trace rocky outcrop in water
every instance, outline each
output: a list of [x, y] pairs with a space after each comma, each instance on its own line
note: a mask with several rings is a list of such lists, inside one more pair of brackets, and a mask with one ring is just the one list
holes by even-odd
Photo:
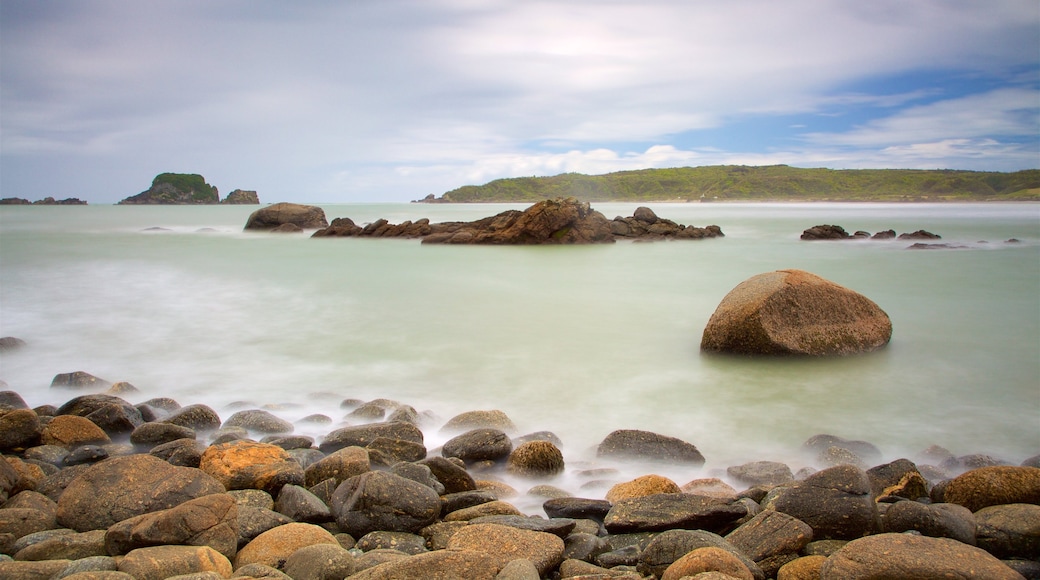
[[228, 194], [228, 196], [220, 202], [223, 204], [233, 204], [254, 205], [258, 205], [260, 202], [256, 191], [236, 189]]
[[870, 239], [879, 240], [893, 239], [906, 240], [928, 240], [941, 239], [939, 235], [923, 230], [918, 230], [914, 232], [901, 234], [897, 236], [895, 231], [890, 229], [878, 232], [872, 235], [868, 232], [860, 231], [850, 234], [841, 226], [826, 224], [814, 226], [803, 231], [799, 239], [808, 241], [827, 240]]
[[329, 227], [314, 233], [313, 237], [360, 237], [421, 238], [424, 244], [538, 245], [547, 244], [559, 245], [609, 243], [625, 239], [634, 240], [697, 239], [723, 236], [721, 229], [714, 225], [703, 228], [687, 226], [659, 218], [647, 207], [636, 208], [635, 215], [627, 218], [618, 217], [611, 221], [590, 207], [589, 203], [570, 198], [541, 201], [523, 211], [510, 210], [477, 221], [430, 223], [428, 219], [391, 224], [384, 218], [361, 227], [348, 218], [336, 218]]
[[34, 202], [21, 198], [6, 198], [0, 199], [0, 205], [87, 205], [87, 202], [76, 198], [69, 198], [57, 200], [53, 197], [47, 197]]
[[136, 195], [128, 197], [117, 203], [121, 205], [189, 205], [216, 204], [220, 202], [217, 188], [207, 183], [201, 175], [193, 174], [164, 173], [158, 175], [154, 178], [150, 188]]
[[249, 217], [245, 226], [244, 230], [273, 230], [287, 224], [303, 229], [327, 228], [328, 224], [324, 211], [320, 207], [300, 204], [281, 202], [254, 211]]
[[758, 355], [846, 355], [872, 351], [885, 346], [891, 338], [892, 326], [888, 315], [876, 304], [864, 296], [813, 274], [799, 270], [781, 270], [755, 276], [741, 283], [722, 300], [703, 332], [701, 350], [712, 352]]
[[[934, 447], [922, 453], [945, 467], [900, 459], [865, 470], [852, 464], [799, 470], [797, 479], [748, 477], [763, 471], [761, 463], [733, 467], [751, 487], [712, 495], [681, 491], [694, 488], [653, 473], [630, 480], [611, 468], [618, 461], [653, 457], [657, 466], [682, 464], [694, 476], [704, 460], [690, 443], [647, 431], [617, 431], [604, 438], [594, 464], [578, 462], [567, 479], [556, 477], [565, 467], [524, 472], [532, 487], [524, 493], [508, 484], [516, 450], [538, 442], [556, 455], [557, 446], [533, 434], [510, 441], [499, 428], [513, 424], [501, 410], [463, 413], [444, 425], [472, 428], [428, 456], [417, 413], [401, 422], [409, 406], [384, 399], [367, 402], [344, 400], [340, 407], [395, 409], [388, 420], [333, 430], [317, 446], [314, 438], [281, 433], [264, 436], [277, 411], [260, 413], [262, 421], [243, 421], [239, 410], [224, 420], [205, 405], [181, 406], [169, 398], [153, 398], [135, 406], [112, 395], [83, 395], [61, 405], [29, 408], [15, 391], [0, 394], [0, 578], [112, 577], [129, 578], [206, 577], [395, 579], [400, 578], [650, 578], [677, 579], [707, 572], [709, 577], [761, 580], [768, 578], [1035, 578], [1039, 554], [1035, 531], [1040, 501], [1040, 458], [1027, 459], [1022, 465], [971, 466], [1000, 460], [961, 457]], [[873, 444], [820, 434], [805, 442], [805, 450], [842, 445], [857, 464], [880, 453]], [[147, 420], [129, 434], [113, 422], [94, 423], [95, 410], [112, 406], [135, 411]], [[95, 435], [87, 438], [48, 438], [47, 430], [70, 419]], [[207, 417], [196, 429], [178, 428], [177, 411], [194, 409]], [[417, 445], [423, 452], [405, 459], [392, 457], [386, 450]], [[489, 439], [500, 451], [490, 455], [473, 455]], [[768, 472], [792, 473], [785, 464], [771, 463]], [[555, 485], [575, 486], [577, 495]]]

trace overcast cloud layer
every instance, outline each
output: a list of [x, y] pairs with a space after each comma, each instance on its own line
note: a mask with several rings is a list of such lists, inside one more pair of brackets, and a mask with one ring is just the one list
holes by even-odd
[[274, 2], [237, 0], [157, 2], [1, 0], [0, 5], [0, 197], [79, 197], [93, 203], [111, 203], [144, 190], [160, 171], [201, 173], [224, 194], [235, 188], [256, 189], [264, 202], [406, 201], [501, 177], [693, 165], [785, 163], [810, 168], [946, 168], [1007, 171], [1040, 167], [1040, 4], [1033, 0], [876, 0], [869, 2], [715, 0], [462, 0]]

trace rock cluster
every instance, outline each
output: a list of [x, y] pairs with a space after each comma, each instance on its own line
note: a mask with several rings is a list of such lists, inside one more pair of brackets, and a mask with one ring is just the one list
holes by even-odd
[[49, 196], [42, 199], [32, 202], [27, 199], [21, 198], [6, 198], [0, 199], [0, 205], [87, 205], [87, 202], [76, 198], [69, 198], [58, 200]]
[[892, 325], [888, 316], [877, 304], [860, 294], [808, 272], [797, 270], [781, 270], [755, 276], [741, 283], [725, 296], [709, 320], [702, 335], [701, 350], [712, 352], [757, 355], [846, 355], [872, 351], [887, 345], [892, 335]]
[[590, 207], [589, 203], [567, 198], [540, 201], [523, 211], [509, 210], [493, 216], [470, 222], [452, 222], [430, 223], [428, 219], [391, 224], [384, 218], [361, 227], [348, 218], [335, 218], [330, 226], [314, 233], [312, 237], [346, 237], [421, 238], [424, 244], [473, 244], [496, 245], [572, 244], [611, 243], [621, 239], [641, 240], [668, 239], [696, 239], [724, 236], [718, 225], [703, 228], [681, 225], [669, 220], [658, 218], [650, 208], [638, 207], [630, 218], [617, 217], [611, 221]]
[[923, 230], [896, 235], [895, 231], [890, 229], [878, 232], [872, 235], [865, 231], [860, 231], [850, 234], [841, 226], [824, 224], [814, 226], [803, 231], [800, 239], [809, 241], [820, 240], [872, 239], [879, 240], [891, 239], [908, 240], [929, 240], [942, 239], [939, 235]]
[[[154, 579], [186, 575], [191, 578], [349, 579], [452, 578], [502, 579], [577, 578], [855, 579], [860, 578], [1037, 578], [1040, 571], [1040, 456], [1014, 467], [980, 455], [957, 458], [937, 447], [923, 451], [921, 465], [904, 458], [865, 469], [856, 465], [881, 454], [869, 443], [819, 434], [803, 446], [818, 458], [843, 456], [853, 462], [793, 474], [786, 464], [760, 461], [731, 467], [726, 471], [742, 492], [716, 480], [695, 480], [683, 486], [654, 473], [612, 485], [606, 499], [577, 496], [553, 485], [565, 462], [551, 432], [511, 439], [512, 423], [502, 411], [476, 411], [456, 417], [445, 426], [457, 434], [432, 453], [426, 450], [420, 413], [396, 401], [343, 401], [355, 419], [357, 409], [381, 407], [388, 412], [374, 422], [335, 428], [317, 444], [267, 410], [237, 411], [225, 420], [205, 405], [181, 406], [161, 397], [134, 405], [112, 394], [81, 394], [59, 407], [28, 408], [18, 393], [5, 390], [0, 401], [0, 578]], [[688, 467], [694, 476], [705, 460], [691, 443], [654, 433], [622, 429], [607, 436], [599, 447], [599, 461]], [[526, 515], [510, 500], [538, 498], [539, 515]], [[506, 473], [535, 485], [524, 495], [504, 481]], [[612, 473], [602, 466], [595, 477]], [[511, 470], [518, 460], [528, 468]]]

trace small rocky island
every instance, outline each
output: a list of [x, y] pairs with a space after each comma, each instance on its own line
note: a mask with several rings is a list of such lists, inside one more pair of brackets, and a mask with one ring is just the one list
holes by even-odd
[[224, 200], [220, 199], [217, 188], [207, 183], [203, 176], [196, 174], [162, 173], [154, 178], [150, 188], [136, 195], [125, 198], [117, 205], [196, 205], [219, 204], [260, 204], [256, 191], [235, 189]]
[[631, 217], [619, 217], [609, 220], [601, 213], [592, 209], [589, 203], [572, 198], [541, 201], [524, 210], [509, 210], [493, 216], [470, 222], [452, 222], [432, 223], [427, 219], [392, 224], [383, 218], [361, 227], [348, 217], [337, 218], [327, 225], [323, 210], [314, 206], [280, 203], [256, 211], [249, 218], [244, 229], [289, 232], [318, 228], [311, 237], [367, 237], [421, 239], [423, 244], [542, 245], [557, 245], [613, 243], [619, 240], [655, 240], [712, 238], [725, 236], [717, 225], [702, 227], [688, 226], [658, 217], [649, 207], [638, 207]]
[[29, 201], [28, 199], [13, 197], [0, 199], [0, 205], [87, 205], [87, 202], [76, 198], [68, 198], [57, 201], [54, 197], [48, 196], [43, 199], [35, 201]]

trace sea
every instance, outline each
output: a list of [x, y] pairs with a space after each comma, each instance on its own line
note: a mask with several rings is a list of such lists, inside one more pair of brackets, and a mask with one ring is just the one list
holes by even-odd
[[[311, 239], [308, 235], [243, 232], [243, 225], [257, 206], [0, 206], [0, 335], [21, 338], [27, 346], [0, 354], [0, 378], [32, 406], [62, 403], [78, 393], [49, 387], [56, 374], [82, 370], [111, 382], [128, 381], [140, 391], [123, 397], [135, 404], [156, 396], [209, 405], [225, 419], [240, 408], [264, 408], [296, 424], [296, 432], [316, 438], [351, 423], [341, 401], [387, 399], [411, 406], [423, 415], [426, 444], [432, 454], [450, 437], [439, 428], [458, 412], [500, 409], [517, 425], [516, 435], [549, 430], [560, 438], [568, 471], [556, 485], [579, 489], [578, 473], [604, 466], [595, 446], [617, 428], [649, 430], [694, 444], [707, 459], [703, 468], [652, 468], [680, 483], [703, 477], [726, 477], [726, 467], [761, 460], [787, 462], [794, 470], [815, 465], [802, 444], [817, 433], [869, 441], [889, 460], [915, 457], [934, 444], [956, 455], [984, 454], [1015, 464], [1040, 453], [1040, 203], [657, 203], [648, 205], [659, 217], [694, 226], [719, 225], [726, 236], [718, 239], [580, 246], [519, 247], [422, 245], [419, 240], [338, 238]], [[874, 353], [836, 358], [754, 358], [703, 354], [698, 347], [708, 318], [730, 290], [755, 274], [790, 268], [806, 270], [868, 296], [890, 315], [894, 334], [888, 347]], [[320, 204], [328, 219], [472, 221], [527, 204], [371, 204]], [[941, 235], [945, 249], [913, 249], [907, 240], [801, 241], [800, 232], [817, 224], [837, 224], [848, 230], [911, 232], [922, 229]], [[607, 218], [633, 215], [637, 203], [594, 203]], [[608, 465], [618, 480], [650, 472], [627, 466]], [[333, 419], [327, 426], [298, 421], [315, 412]]]

